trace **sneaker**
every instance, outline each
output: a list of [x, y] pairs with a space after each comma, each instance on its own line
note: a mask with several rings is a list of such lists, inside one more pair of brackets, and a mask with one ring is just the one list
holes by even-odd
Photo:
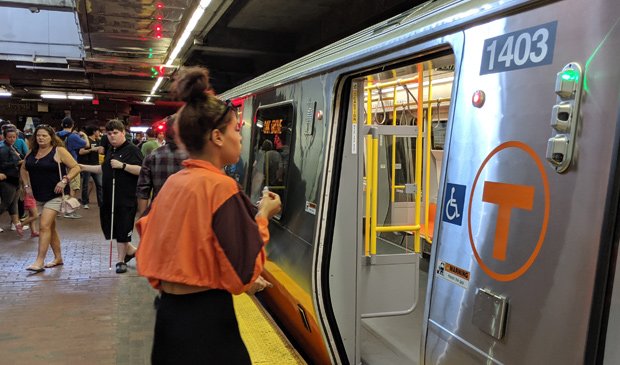
[[119, 274], [127, 272], [127, 267], [126, 263], [122, 262], [119, 262], [115, 265], [116, 267], [115, 273]]
[[85, 209], [89, 209], [89, 205], [88, 204], [84, 204], [83, 207]]
[[0, 233], [4, 232], [4, 229], [0, 228]]
[[83, 217], [75, 212], [72, 213], [66, 213], [64, 214], [64, 218], [75, 219], [79, 219]]
[[[11, 226], [10, 230], [12, 231], [16, 231], [16, 227], [14, 223], [12, 223]], [[23, 226], [22, 225], [22, 230], [28, 230], [29, 228], [29, 226], [27, 225]]]

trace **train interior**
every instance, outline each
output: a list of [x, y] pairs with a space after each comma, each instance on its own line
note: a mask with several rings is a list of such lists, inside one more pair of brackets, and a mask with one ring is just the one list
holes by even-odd
[[358, 99], [360, 118], [366, 128], [377, 127], [377, 138], [361, 136], [363, 150], [359, 154], [364, 173], [363, 182], [360, 193], [363, 197], [363, 246], [362, 275], [358, 290], [361, 308], [360, 346], [362, 364], [417, 364], [419, 360], [423, 318], [428, 276], [428, 265], [434, 230], [437, 200], [454, 76], [454, 55], [447, 51], [440, 55], [403, 66], [381, 67], [381, 71], [365, 75], [352, 80], [359, 90], [364, 90], [363, 95], [351, 95]]

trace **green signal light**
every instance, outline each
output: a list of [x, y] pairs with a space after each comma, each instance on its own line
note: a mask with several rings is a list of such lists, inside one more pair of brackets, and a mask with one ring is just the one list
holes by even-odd
[[570, 69], [562, 72], [561, 78], [566, 81], [574, 81], [578, 80], [579, 76], [579, 74], [577, 71]]

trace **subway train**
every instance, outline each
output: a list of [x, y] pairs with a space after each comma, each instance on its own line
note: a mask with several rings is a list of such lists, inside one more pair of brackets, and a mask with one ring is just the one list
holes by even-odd
[[243, 156], [234, 168], [235, 176], [254, 202], [265, 187], [281, 195], [284, 209], [270, 223], [271, 236], [264, 276], [275, 285], [259, 298], [311, 364], [620, 364], [620, 284], [615, 280], [619, 230], [620, 156], [620, 3], [616, 0], [432, 0], [254, 79], [220, 95], [234, 103], [243, 122]]

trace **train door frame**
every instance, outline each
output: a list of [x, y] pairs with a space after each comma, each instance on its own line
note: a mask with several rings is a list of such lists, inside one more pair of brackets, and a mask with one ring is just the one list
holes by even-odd
[[[313, 260], [313, 277], [314, 305], [327, 347], [333, 362], [339, 364], [356, 363], [360, 362], [359, 327], [360, 316], [356, 322], [354, 354], [348, 353], [340, 328], [351, 323], [339, 323], [334, 310], [334, 303], [340, 299], [331, 290], [336, 275], [330, 270], [334, 267], [332, 260], [337, 209], [340, 194], [343, 153], [349, 146], [346, 142], [351, 140], [351, 129], [348, 122], [350, 113], [349, 98], [351, 91], [351, 80], [363, 74], [368, 74], [381, 67], [395, 67], [399, 64], [411, 64], [434, 57], [443, 51], [453, 54], [455, 65], [455, 75], [451, 95], [455, 96], [458, 88], [458, 77], [464, 46], [464, 34], [460, 30], [459, 31], [418, 44], [408, 44], [396, 50], [356, 65], [351, 65], [335, 75], [332, 92], [333, 108], [332, 125], [327, 142], [328, 152], [324, 169], [324, 185], [318, 220], [320, 224], [316, 232], [316, 244]], [[452, 105], [450, 106], [446, 137], [449, 138], [453, 109]], [[362, 237], [362, 227], [358, 225], [354, 232], [356, 237]], [[447, 166], [443, 163], [439, 187], [443, 186], [443, 172]], [[356, 264], [356, 282], [360, 275], [361, 266]], [[430, 298], [426, 298], [424, 312], [425, 319]], [[420, 345], [420, 356], [423, 357], [423, 347], [424, 336]], [[441, 204], [441, 194], [437, 195], [437, 204]], [[425, 333], [426, 322], [419, 331]], [[446, 149], [449, 144], [448, 138], [446, 140]], [[361, 254], [355, 260], [361, 260]], [[443, 156], [447, 156], [447, 149]]]

